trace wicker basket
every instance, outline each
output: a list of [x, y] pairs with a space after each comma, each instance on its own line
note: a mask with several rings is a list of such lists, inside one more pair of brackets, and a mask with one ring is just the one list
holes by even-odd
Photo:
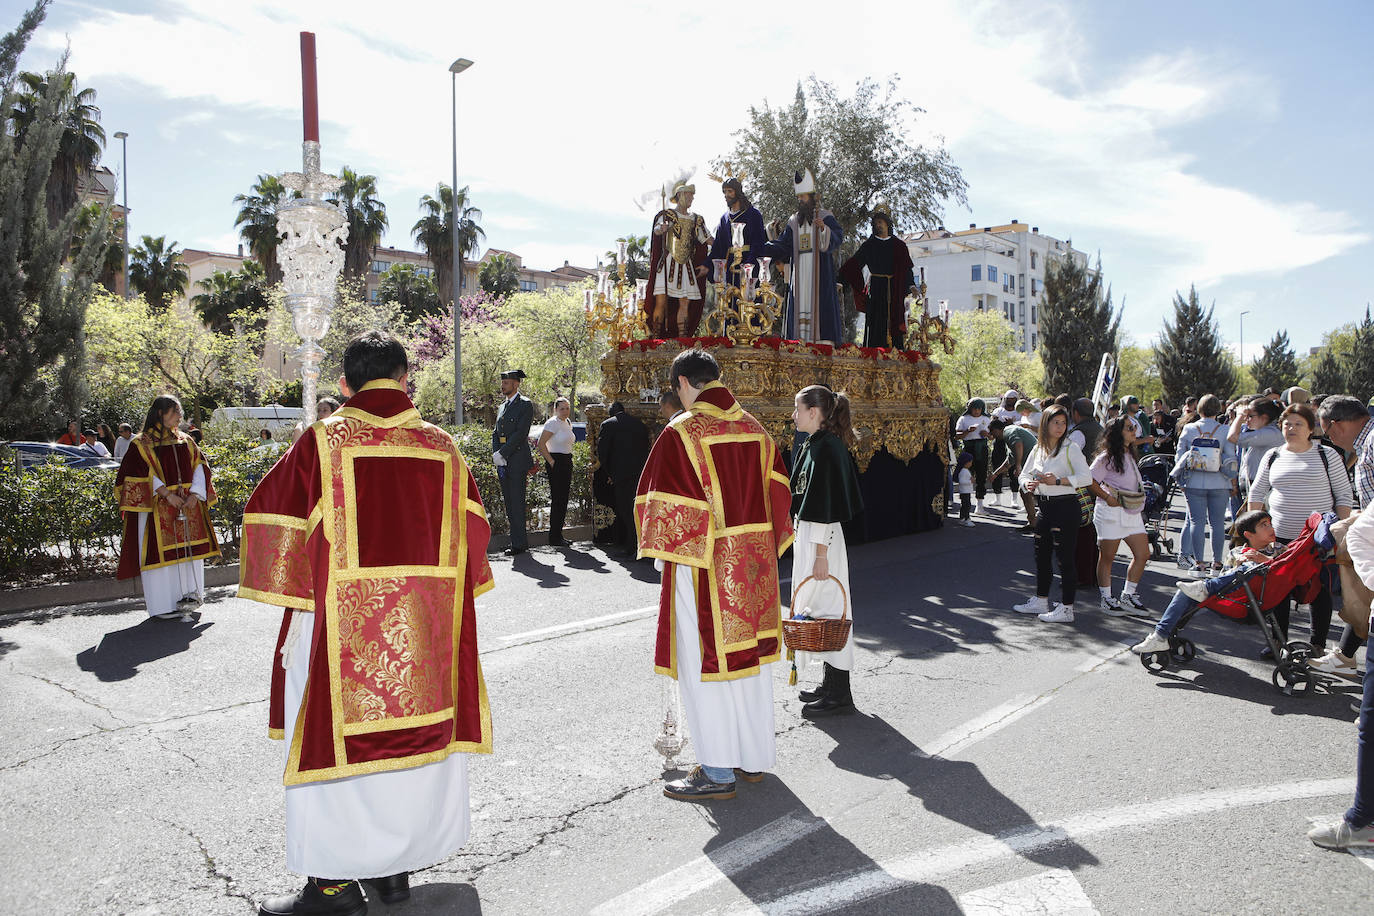
[[832, 576], [828, 579], [840, 589], [844, 604], [841, 618], [826, 618], [810, 620], [794, 620], [797, 596], [802, 586], [815, 578], [809, 575], [794, 588], [789, 618], [782, 621], [784, 643], [788, 649], [807, 652], [832, 652], [842, 650], [848, 641], [852, 623], [848, 616], [848, 598], [842, 585]]

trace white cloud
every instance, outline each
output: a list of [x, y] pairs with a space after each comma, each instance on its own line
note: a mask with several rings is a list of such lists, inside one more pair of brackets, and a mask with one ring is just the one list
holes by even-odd
[[[180, 128], [214, 121], [238, 172], [281, 171], [297, 166], [275, 151], [254, 153], [253, 137], [233, 122], [248, 115], [299, 118], [298, 28], [317, 28], [325, 165], [344, 163], [376, 173], [394, 210], [392, 243], [407, 244], [408, 203], [450, 175], [450, 60], [463, 54], [477, 63], [459, 78], [459, 177], [486, 210], [492, 245], [519, 250], [533, 266], [591, 257], [609, 245], [575, 220], [554, 227], [570, 244], [519, 243], [534, 230], [538, 215], [493, 212], [481, 195], [516, 195], [587, 213], [587, 227], [645, 219], [631, 201], [682, 163], [704, 164], [727, 150], [751, 103], [787, 103], [797, 79], [812, 71], [844, 88], [867, 75], [901, 74], [903, 93], [927, 110], [919, 136], [943, 135], [970, 182], [971, 207], [982, 224], [1018, 217], [1103, 256], [1117, 289], [1137, 301], [1165, 302], [1174, 288], [1312, 265], [1370, 239], [1352, 216], [1307, 201], [1278, 199], [1202, 177], [1196, 151], [1178, 148], [1175, 130], [1228, 110], [1274, 118], [1280, 97], [1254, 63], [1191, 51], [1134, 58], [1122, 53], [1089, 78], [1079, 62], [1101, 57], [1066, 8], [1047, 3], [935, 2], [858, 6], [847, 16], [829, 2], [794, 1], [778, 19], [687, 13], [655, 2], [480, 4], [303, 0], [285, 8], [266, 0], [184, 0], [146, 14], [83, 10], [80, 18], [41, 33], [48, 55], [70, 37], [74, 66], [86, 83], [131, 79], [168, 113], [162, 129], [172, 154]], [[700, 210], [711, 214], [719, 198], [699, 191]], [[871, 28], [879, 8], [885, 26]]]

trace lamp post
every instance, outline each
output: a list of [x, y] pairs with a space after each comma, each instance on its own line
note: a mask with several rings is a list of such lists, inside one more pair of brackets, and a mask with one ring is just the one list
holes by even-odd
[[124, 131], [116, 131], [113, 136], [121, 141], [122, 153], [121, 179], [123, 202], [122, 206], [123, 210], [122, 226], [123, 230], [123, 276], [123, 295], [128, 299], [129, 293], [128, 205], [127, 198], [127, 141], [128, 133]]
[[453, 341], [455, 356], [455, 425], [461, 425], [463, 421], [462, 387], [461, 380], [461, 330], [460, 325], [461, 253], [459, 234], [459, 226], [457, 178], [457, 133], [456, 76], [473, 65], [473, 61], [460, 57], [450, 65], [452, 96], [452, 178], [450, 219], [452, 238], [452, 275]]
[[1244, 351], [1244, 337], [1243, 328], [1245, 315], [1249, 314], [1249, 310], [1241, 311], [1239, 318], [1240, 332], [1239, 346], [1240, 350], [1239, 354], [1241, 367], [1244, 368], [1245, 364]]

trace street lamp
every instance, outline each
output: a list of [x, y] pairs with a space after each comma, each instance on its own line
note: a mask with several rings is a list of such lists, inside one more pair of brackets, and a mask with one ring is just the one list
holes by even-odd
[[127, 141], [128, 133], [124, 131], [116, 131], [113, 136], [121, 142], [122, 154], [121, 180], [123, 200], [123, 217], [122, 221], [123, 233], [123, 291], [125, 298], [129, 297], [129, 259], [128, 236], [128, 216], [127, 187], [128, 183], [127, 172]]
[[461, 372], [461, 339], [459, 295], [461, 286], [460, 260], [461, 256], [459, 233], [457, 186], [457, 133], [456, 76], [472, 66], [473, 61], [461, 57], [450, 65], [452, 94], [452, 178], [450, 219], [452, 236], [452, 276], [453, 340], [455, 355], [455, 425], [463, 424]]
[[1243, 325], [1245, 315], [1249, 314], [1249, 310], [1241, 312], [1239, 317], [1240, 333], [1240, 339], [1239, 343], [1240, 351], [1240, 364], [1243, 369], [1245, 365], [1244, 352], [1244, 342]]

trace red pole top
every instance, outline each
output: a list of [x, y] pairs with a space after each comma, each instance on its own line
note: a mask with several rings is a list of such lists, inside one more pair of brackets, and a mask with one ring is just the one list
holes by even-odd
[[303, 103], [304, 141], [319, 141], [318, 95], [316, 65], [315, 34], [311, 32], [300, 32]]

